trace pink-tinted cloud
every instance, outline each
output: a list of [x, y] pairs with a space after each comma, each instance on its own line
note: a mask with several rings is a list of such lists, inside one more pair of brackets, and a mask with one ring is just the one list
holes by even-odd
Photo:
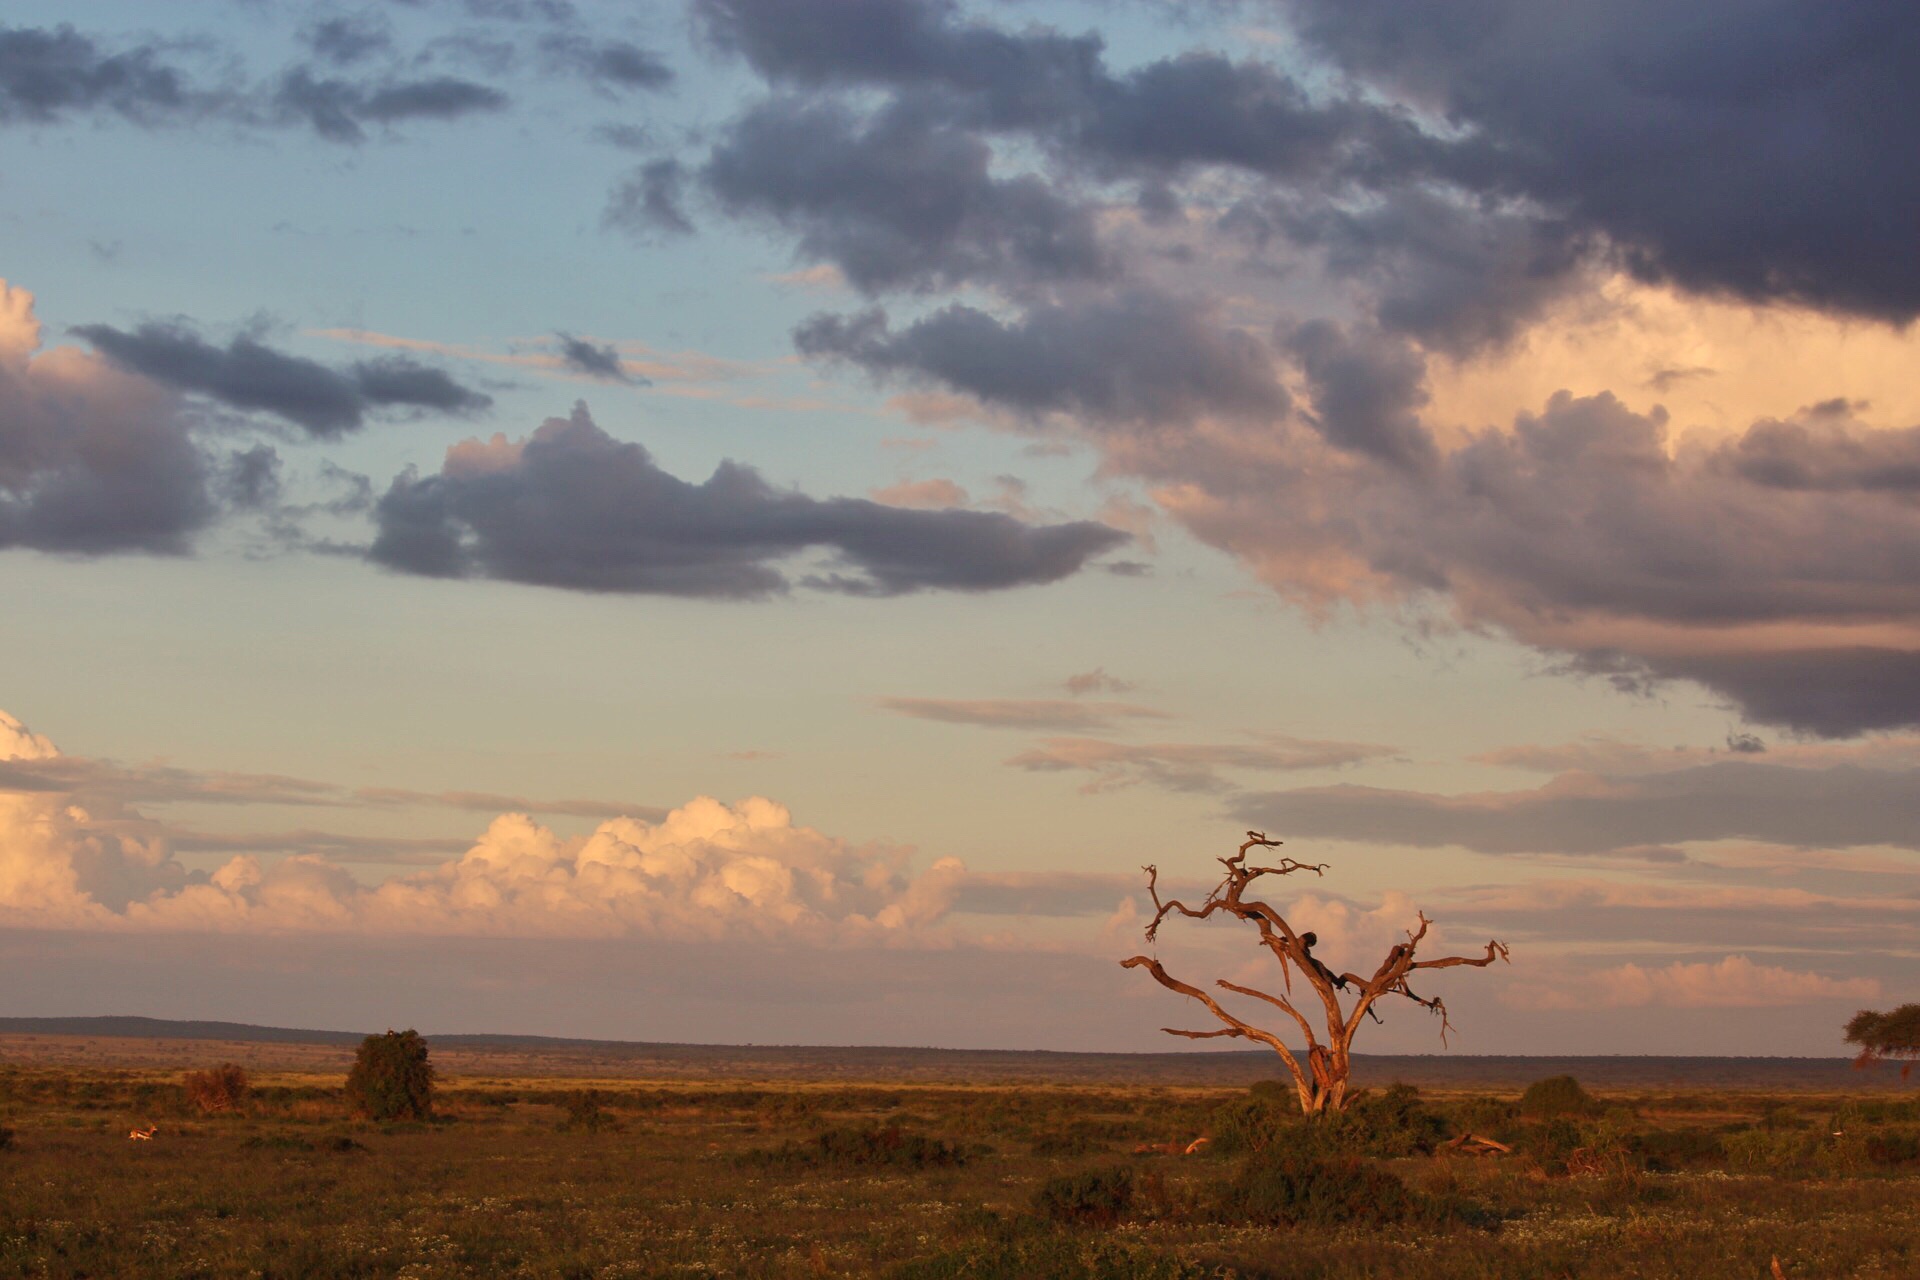
[[[462, 855], [426, 870], [365, 884], [311, 850], [268, 862], [248, 851], [209, 873], [189, 871], [164, 832], [125, 809], [96, 816], [63, 790], [0, 790], [0, 923], [37, 928], [69, 927], [553, 936], [636, 934], [667, 938], [757, 937], [821, 943], [927, 941], [927, 929], [949, 910], [964, 869], [949, 859], [916, 877], [907, 874], [908, 849], [878, 844], [856, 846], [794, 823], [786, 808], [759, 797], [730, 806], [703, 796], [654, 820], [632, 816], [610, 818], [585, 837], [565, 838], [518, 812], [498, 815]], [[0, 721], [0, 764], [59, 761], [53, 744], [10, 717]], [[333, 849], [311, 831], [289, 842], [296, 847]], [[185, 843], [216, 850], [221, 839], [201, 837]]]
[[1165, 720], [1168, 714], [1146, 706], [1115, 702], [1093, 701], [994, 699], [955, 699], [884, 697], [877, 700], [883, 709], [913, 718], [986, 727], [1037, 730], [1074, 730], [1107, 729], [1127, 720]]
[[967, 491], [951, 479], [937, 478], [918, 482], [905, 481], [872, 490], [869, 496], [886, 505], [920, 509], [938, 509], [964, 507], [970, 501]]
[[1103, 667], [1097, 667], [1089, 671], [1069, 676], [1063, 686], [1070, 695], [1077, 698], [1093, 693], [1127, 693], [1138, 687], [1135, 682], [1123, 680], [1108, 674]]
[[1264, 735], [1245, 743], [1123, 743], [1083, 737], [1056, 737], [1006, 760], [1007, 765], [1031, 771], [1084, 771], [1095, 775], [1081, 790], [1091, 793], [1144, 784], [1177, 791], [1217, 791], [1229, 788], [1223, 770], [1269, 772], [1337, 768], [1399, 754], [1394, 747], [1372, 744], [1299, 739], [1278, 735]]

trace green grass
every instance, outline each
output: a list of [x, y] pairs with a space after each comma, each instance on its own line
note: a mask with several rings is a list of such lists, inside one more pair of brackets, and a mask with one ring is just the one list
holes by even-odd
[[[808, 1085], [772, 1087], [521, 1080], [442, 1088], [433, 1122], [382, 1126], [349, 1118], [338, 1079], [259, 1079], [241, 1114], [198, 1115], [173, 1076], [0, 1068], [0, 1127], [15, 1133], [0, 1155], [0, 1276], [47, 1277], [1113, 1277], [1275, 1277], [1350, 1280], [1714, 1279], [1766, 1277], [1773, 1256], [1793, 1278], [1920, 1276], [1920, 1110], [1903, 1101], [1737, 1093], [1599, 1094], [1592, 1116], [1527, 1117], [1511, 1095], [1395, 1096], [1345, 1124], [1309, 1130], [1281, 1112], [1255, 1124], [1266, 1096], [1236, 1090]], [[1261, 1151], [1184, 1157], [1134, 1153], [1136, 1147], [1185, 1141], [1228, 1124], [1258, 1139]], [[1441, 1139], [1465, 1129], [1510, 1144], [1512, 1156], [1448, 1155]], [[1391, 1213], [1345, 1212], [1345, 1199], [1399, 1186]], [[129, 1127], [159, 1124], [154, 1142], [129, 1142]]]

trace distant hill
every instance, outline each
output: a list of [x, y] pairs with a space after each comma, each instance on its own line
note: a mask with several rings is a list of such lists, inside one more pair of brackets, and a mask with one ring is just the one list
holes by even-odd
[[[1264, 1050], [1114, 1053], [853, 1046], [737, 1046], [590, 1040], [525, 1035], [428, 1033], [437, 1062], [457, 1075], [677, 1079], [892, 1080], [904, 1082], [1010, 1082], [1233, 1087], [1282, 1074], [1274, 1056]], [[1376, 1085], [1397, 1081], [1433, 1088], [1512, 1088], [1551, 1075], [1570, 1074], [1595, 1087], [1723, 1089], [1848, 1092], [1902, 1088], [1897, 1071], [1854, 1071], [1848, 1058], [1440, 1055], [1355, 1055], [1356, 1081]], [[297, 1055], [301, 1069], [344, 1070], [347, 1053], [367, 1032], [272, 1027], [216, 1021], [115, 1017], [0, 1018], [0, 1059], [43, 1057], [27, 1037], [60, 1040], [63, 1061], [157, 1065], [210, 1056], [212, 1044], [257, 1047], [249, 1057], [258, 1064], [276, 1055]]]
[[273, 1027], [218, 1021], [167, 1020], [135, 1016], [98, 1016], [94, 1017], [0, 1017], [0, 1035], [45, 1035], [156, 1039], [213, 1040], [252, 1043], [357, 1044], [367, 1033]]

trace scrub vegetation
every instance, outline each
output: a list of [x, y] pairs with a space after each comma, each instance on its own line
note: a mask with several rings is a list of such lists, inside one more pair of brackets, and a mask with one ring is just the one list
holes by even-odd
[[[1625, 1090], [1552, 1079], [1531, 1090], [1365, 1090], [1340, 1112], [1303, 1117], [1290, 1079], [1241, 1088], [1011, 1084], [672, 1081], [442, 1076], [429, 1118], [378, 1122], [354, 1111], [341, 1077], [253, 1072], [233, 1103], [212, 1109], [187, 1072], [0, 1065], [0, 1249], [0, 1275], [35, 1277], [1024, 1277], [1601, 1278], [1771, 1277], [1881, 1277], [1920, 1275], [1920, 1099], [1894, 1095]], [[153, 1125], [152, 1141], [129, 1142], [129, 1129]]]

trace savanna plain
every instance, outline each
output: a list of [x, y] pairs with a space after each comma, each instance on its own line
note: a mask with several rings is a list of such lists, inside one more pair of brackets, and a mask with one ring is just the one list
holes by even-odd
[[[337, 1046], [178, 1044], [10, 1036], [0, 1042], [0, 1275], [36, 1277], [960, 1277], [1641, 1278], [1920, 1277], [1920, 1097], [1900, 1087], [1744, 1088], [1739, 1080], [1660, 1087], [1570, 1079], [1416, 1088], [1380, 1080], [1345, 1115], [1304, 1122], [1278, 1083], [1186, 1083], [1152, 1072], [1101, 1080], [1038, 1060], [1020, 1075], [967, 1084], [964, 1060], [899, 1063], [822, 1056], [747, 1076], [736, 1061], [686, 1059], [651, 1073], [581, 1055], [553, 1057], [523, 1048], [439, 1054], [431, 1118], [382, 1124], [351, 1114], [343, 1088], [350, 1051]], [[235, 1062], [213, 1097], [188, 1076]]]

